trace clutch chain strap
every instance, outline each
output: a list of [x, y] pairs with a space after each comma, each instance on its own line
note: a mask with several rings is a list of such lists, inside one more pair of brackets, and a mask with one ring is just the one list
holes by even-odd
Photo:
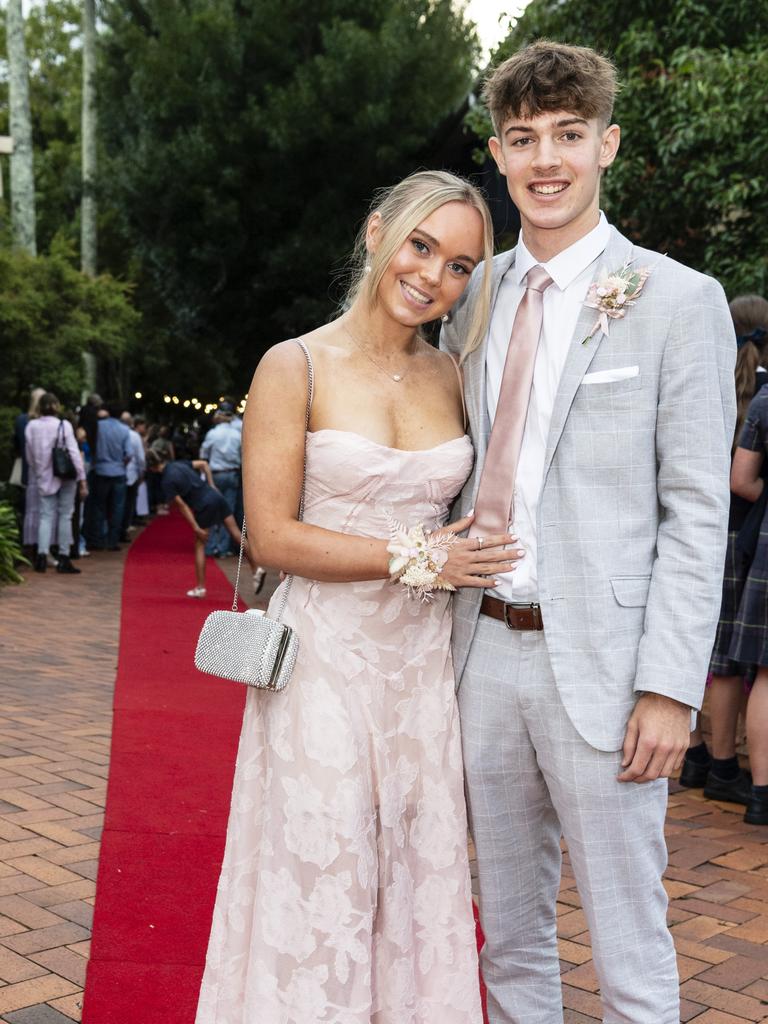
[[[302, 348], [307, 361], [308, 389], [305, 423], [305, 438], [303, 475], [298, 520], [303, 521], [304, 510], [307, 458], [307, 441], [306, 436], [309, 426], [314, 387], [314, 372], [313, 365], [309, 351], [302, 339], [295, 339], [296, 343]], [[239, 584], [246, 536], [246, 523], [244, 517], [241, 534], [241, 541], [238, 560], [232, 607], [233, 613], [238, 611]], [[293, 580], [293, 574], [286, 578], [279, 609], [275, 617], [275, 621], [281, 620], [287, 601]]]

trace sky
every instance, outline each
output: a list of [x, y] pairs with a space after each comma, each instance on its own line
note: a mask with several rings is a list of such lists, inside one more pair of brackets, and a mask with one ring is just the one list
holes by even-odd
[[469, 0], [466, 5], [466, 10], [470, 19], [476, 23], [483, 48], [483, 57], [487, 58], [490, 53], [509, 32], [512, 20], [518, 18], [530, 0]]

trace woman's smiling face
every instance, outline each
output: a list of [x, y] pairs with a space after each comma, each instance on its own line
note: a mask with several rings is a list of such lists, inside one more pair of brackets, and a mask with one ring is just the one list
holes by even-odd
[[[461, 295], [473, 270], [483, 257], [483, 220], [478, 210], [461, 201], [450, 201], [441, 206], [414, 228], [385, 269], [378, 288], [377, 300], [392, 319], [406, 326], [416, 327], [440, 317], [450, 309]], [[374, 214], [369, 225], [369, 249], [375, 249], [380, 220]]]

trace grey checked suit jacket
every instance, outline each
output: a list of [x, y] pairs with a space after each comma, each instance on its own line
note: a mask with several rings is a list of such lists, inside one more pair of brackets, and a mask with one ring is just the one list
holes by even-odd
[[[614, 271], [630, 259], [653, 270], [640, 297], [624, 318], [611, 321], [608, 338], [598, 332], [585, 345], [581, 344], [595, 321], [595, 310], [583, 308], [570, 346], [553, 409], [537, 523], [539, 596], [545, 627], [545, 637], [560, 696], [575, 727], [589, 744], [601, 750], [619, 750], [638, 693], [651, 690], [700, 708], [719, 609], [728, 515], [730, 451], [735, 421], [735, 335], [722, 288], [716, 281], [658, 254], [638, 248], [612, 228], [609, 244], [598, 265]], [[477, 461], [453, 513], [457, 519], [474, 506], [489, 435], [485, 361], [486, 340], [464, 363], [465, 394]], [[479, 614], [482, 591], [464, 588], [455, 596], [453, 642], [457, 687], [463, 674]], [[464, 346], [468, 317], [483, 269], [478, 269], [441, 337], [441, 346], [458, 355]], [[609, 383], [583, 383], [584, 373], [639, 365], [638, 376]], [[515, 262], [514, 249], [494, 258], [493, 302], [503, 276]]]

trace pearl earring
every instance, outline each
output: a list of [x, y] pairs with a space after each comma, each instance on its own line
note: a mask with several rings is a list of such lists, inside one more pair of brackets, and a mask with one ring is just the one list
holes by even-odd
[[367, 275], [371, 272], [372, 268], [370, 264], [365, 264], [364, 268], [363, 269], [363, 273]]
[[446, 312], [446, 313], [442, 314], [441, 319], [442, 323], [446, 323], [450, 322], [451, 318], [451, 317], [450, 313]]

